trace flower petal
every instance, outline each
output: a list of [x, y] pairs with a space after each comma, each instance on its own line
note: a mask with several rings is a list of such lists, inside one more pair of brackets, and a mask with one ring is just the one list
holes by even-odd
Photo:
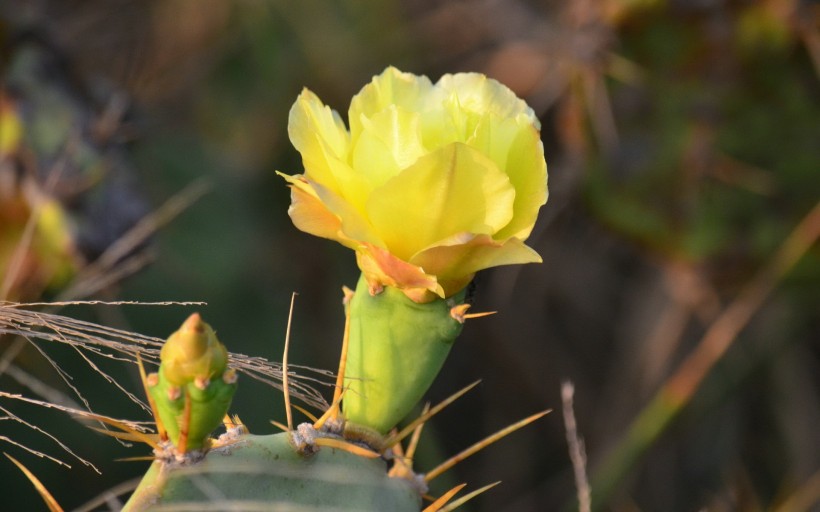
[[367, 205], [368, 216], [376, 232], [393, 254], [406, 261], [418, 251], [458, 233], [492, 234], [507, 225], [512, 217], [515, 192], [506, 175], [490, 160], [465, 144], [454, 143], [419, 158], [417, 162], [375, 190]]
[[426, 302], [437, 296], [444, 297], [444, 290], [439, 285], [435, 276], [425, 273], [423, 269], [418, 266], [409, 264], [382, 248], [371, 244], [363, 243], [357, 251], [357, 263], [368, 282], [372, 294], [378, 293], [383, 286], [392, 286], [403, 290], [408, 297], [417, 302]]
[[338, 113], [325, 106], [317, 96], [308, 89], [304, 89], [291, 109], [289, 114], [288, 131], [291, 141], [302, 156], [306, 176], [311, 182], [319, 184], [354, 205], [359, 205], [363, 208], [365, 199], [371, 190], [362, 174], [357, 172], [346, 163], [350, 152], [350, 137]]
[[375, 235], [369, 224], [352, 206], [332, 192], [318, 184], [311, 182], [302, 176], [289, 176], [278, 172], [292, 187], [292, 203], [288, 211], [291, 218], [298, 229], [318, 236], [335, 240], [352, 249], [356, 249], [360, 242], [381, 243], [380, 239]]
[[458, 98], [460, 108], [474, 113], [491, 114], [501, 118], [514, 118], [523, 113], [536, 128], [540, 128], [539, 122], [533, 111], [524, 101], [519, 98], [507, 87], [497, 81], [479, 73], [459, 73], [443, 75], [435, 86], [445, 92], [448, 97], [453, 95]]
[[[346, 160], [350, 145], [350, 136], [339, 114], [322, 103], [320, 99], [311, 91], [304, 88], [289, 112], [288, 129], [289, 137], [294, 146], [302, 155], [304, 160], [323, 160], [324, 151], [320, 152], [320, 146], [331, 155], [340, 160]], [[311, 178], [327, 183], [332, 182], [327, 176], [311, 176]]]
[[295, 148], [302, 154], [302, 161], [305, 167], [305, 174], [310, 180], [321, 184], [343, 197], [355, 198], [358, 184], [362, 181], [346, 163], [350, 152], [350, 135], [338, 113], [322, 103], [320, 99], [308, 89], [303, 89], [290, 111], [288, 118], [288, 135]]
[[441, 245], [423, 250], [411, 259], [410, 263], [423, 268], [427, 273], [437, 276], [447, 296], [454, 294], [470, 281], [475, 272], [490, 267], [505, 265], [531, 263], [539, 263], [543, 260], [533, 249], [527, 246], [519, 239], [512, 238], [501, 244], [488, 235], [478, 235], [468, 242], [458, 245]]
[[368, 118], [362, 117], [362, 130], [355, 142], [351, 160], [352, 166], [364, 175], [372, 188], [378, 187], [407, 167], [413, 164], [427, 150], [422, 146], [418, 114], [406, 110], [392, 105]]
[[370, 83], [364, 86], [360, 92], [352, 98], [348, 114], [351, 129], [354, 139], [362, 130], [361, 117], [370, 118], [390, 105], [395, 105], [409, 111], [420, 111], [423, 104], [433, 91], [433, 85], [426, 76], [419, 76], [409, 73], [402, 72], [391, 66], [379, 75], [374, 77]]
[[495, 162], [498, 168], [506, 172], [506, 167], [508, 162], [511, 144], [522, 128], [515, 118], [499, 118], [494, 115], [487, 114], [479, 119], [471, 135], [466, 142], [470, 146], [481, 152]]
[[504, 168], [510, 180], [516, 191], [513, 220], [493, 237], [497, 240], [503, 240], [510, 237], [514, 237], [523, 240], [529, 236], [534, 226], [540, 207], [546, 203], [548, 196], [548, 185], [547, 168], [544, 156], [544, 151], [539, 132], [533, 126], [522, 120], [520, 115], [519, 122], [522, 126], [509, 149], [507, 162]]
[[351, 244], [346, 237], [341, 236], [341, 220], [327, 209], [324, 205], [316, 196], [297, 186], [291, 186], [291, 204], [288, 213], [296, 227], [301, 230], [312, 235], [335, 240], [348, 247], [355, 249], [356, 243]]

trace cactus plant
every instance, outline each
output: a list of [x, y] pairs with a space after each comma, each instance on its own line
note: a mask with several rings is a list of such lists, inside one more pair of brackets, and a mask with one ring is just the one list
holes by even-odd
[[[293, 191], [290, 215], [298, 228], [354, 248], [362, 274], [355, 292], [345, 292], [347, 324], [334, 402], [321, 416], [294, 428], [289, 417], [280, 434], [253, 435], [238, 421], [226, 415], [236, 384], [236, 374], [228, 367], [226, 350], [196, 313], [163, 346], [159, 371], [144, 378], [160, 436], [152, 465], [126, 506], [127, 511], [181, 507], [202, 509], [271, 507], [277, 504], [325, 510], [419, 511], [429, 481], [452, 465], [450, 461], [424, 475], [413, 472], [414, 440], [404, 451], [401, 441], [450, 401], [429, 410], [400, 432], [392, 431], [428, 390], [467, 318], [466, 290], [476, 271], [490, 266], [540, 261], [540, 257], [522, 242], [530, 234], [538, 209], [546, 200], [546, 168], [534, 112], [504, 86], [479, 74], [446, 75], [437, 83], [389, 68], [352, 99], [349, 133], [338, 116], [305, 89], [290, 112], [289, 133], [304, 162], [306, 174], [285, 177]], [[539, 413], [464, 451], [455, 461], [543, 415]], [[461, 485], [427, 506], [426, 511], [440, 510], [461, 489]], [[216, 439], [207, 437], [223, 418], [227, 432]]]

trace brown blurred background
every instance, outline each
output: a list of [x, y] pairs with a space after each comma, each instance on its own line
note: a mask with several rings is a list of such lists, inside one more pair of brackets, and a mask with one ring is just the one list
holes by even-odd
[[[525, 415], [550, 407], [555, 412], [454, 468], [440, 486], [465, 481], [473, 488], [498, 480], [504, 482], [464, 510], [519, 512], [572, 508], [576, 493], [561, 414], [560, 381], [576, 383], [575, 411], [593, 475], [625, 439], [630, 425], [762, 267], [768, 266], [788, 235], [820, 198], [820, 10], [815, 2], [795, 0], [599, 0], [225, 1], [219, 0], [109, 1], [8, 0], [0, 4], [0, 48], [6, 109], [17, 111], [26, 124], [26, 148], [14, 152], [15, 165], [1, 168], [0, 205], [11, 205], [17, 182], [61, 203], [72, 227], [66, 249], [69, 273], [79, 273], [141, 217], [201, 178], [210, 190], [115, 264], [139, 256], [132, 270], [81, 293], [56, 271], [15, 287], [7, 298], [34, 300], [59, 298], [66, 289], [94, 298], [137, 300], [203, 300], [201, 311], [232, 350], [279, 360], [291, 291], [298, 291], [291, 361], [335, 369], [342, 331], [341, 286], [356, 284], [354, 255], [332, 243], [297, 232], [286, 215], [289, 191], [273, 171], [301, 172], [300, 160], [286, 137], [287, 111], [302, 87], [308, 87], [344, 115], [351, 95], [389, 64], [436, 79], [444, 72], [482, 71], [513, 88], [540, 115], [551, 189], [530, 243], [544, 258], [544, 264], [491, 270], [479, 275], [475, 310], [499, 310], [494, 317], [469, 321], [429, 398], [439, 400], [477, 378], [484, 383], [435, 419], [425, 433], [421, 470]], [[820, 253], [814, 244], [791, 271], [766, 282], [773, 287], [708, 374], [682, 409], [658, 435], [613, 484], [615, 491], [596, 505], [614, 511], [772, 510], [796, 497], [820, 494]], [[113, 458], [144, 455], [144, 447], [125, 449], [59, 415], [29, 408], [16, 414], [44, 426], [104, 470], [100, 477], [80, 465], [70, 471], [6, 445], [1, 448], [24, 461], [68, 510], [143, 472], [147, 462], [111, 462]], [[167, 336], [191, 309], [169, 308], [76, 308], [63, 312], [157, 336]], [[99, 413], [148, 419], [102, 385], [68, 349], [45, 347], [73, 376]], [[255, 432], [273, 431], [267, 420], [285, 417], [278, 393], [243, 382], [233, 408]], [[36, 510], [41, 501], [12, 464], [2, 462], [4, 510]], [[56, 388], [66, 387], [30, 346], [19, 355], [19, 365]], [[0, 433], [50, 452], [56, 447], [28, 430], [11, 426]], [[31, 393], [7, 374], [0, 376], [2, 390]], [[25, 218], [0, 212], [0, 232]], [[121, 378], [135, 391], [139, 386], [130, 367]], [[58, 158], [69, 160], [51, 180]]]

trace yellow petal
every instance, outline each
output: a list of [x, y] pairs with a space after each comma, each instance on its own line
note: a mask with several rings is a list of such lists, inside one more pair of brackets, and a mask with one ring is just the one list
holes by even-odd
[[539, 133], [534, 126], [524, 124], [511, 144], [505, 170], [516, 191], [513, 220], [493, 237], [497, 240], [503, 240], [509, 237], [513, 237], [524, 240], [529, 236], [534, 226], [540, 207], [546, 203], [548, 197], [547, 170], [542, 142]]
[[468, 242], [458, 245], [443, 245], [429, 248], [422, 251], [413, 257], [410, 262], [423, 268], [430, 274], [436, 276], [444, 289], [447, 297], [458, 291], [469, 282], [475, 272], [490, 267], [505, 265], [542, 262], [541, 257], [531, 248], [527, 246], [520, 240], [512, 238], [502, 243], [497, 242], [487, 235], [478, 235]]
[[511, 145], [522, 129], [522, 127], [516, 118], [499, 118], [494, 115], [486, 114], [479, 119], [470, 137], [467, 139], [466, 143], [494, 161], [498, 168], [506, 172]]
[[384, 110], [375, 114], [370, 118], [362, 118], [362, 130], [355, 142], [352, 154], [352, 166], [364, 175], [373, 189], [378, 187], [407, 167], [411, 165], [426, 151], [422, 145], [418, 114], [403, 109], [392, 104]]
[[440, 88], [439, 93], [435, 97], [439, 103], [436, 108], [432, 108], [422, 113], [422, 135], [424, 144], [430, 151], [454, 142], [466, 142], [471, 136], [482, 114], [463, 109], [455, 92], [446, 93]]
[[[422, 114], [422, 132], [425, 146], [431, 150], [456, 141], [467, 142], [473, 139], [480, 124], [484, 122], [485, 128], [521, 117], [538, 129], [539, 123], [533, 111], [509, 89], [498, 82], [483, 75], [474, 73], [461, 73], [453, 75], [444, 75], [434, 88], [434, 94], [428, 94]], [[499, 149], [502, 144], [495, 144]]]
[[347, 163], [350, 151], [350, 136], [337, 112], [324, 105], [318, 97], [308, 89], [304, 89], [290, 111], [288, 125], [289, 136], [296, 149], [301, 153], [306, 177], [311, 181], [317, 183], [353, 204], [363, 206], [364, 199], [371, 190], [361, 174], [353, 170]]
[[515, 192], [506, 175], [490, 160], [464, 144], [454, 143], [422, 157], [415, 163], [374, 191], [367, 205], [368, 216], [376, 233], [395, 256], [406, 261], [418, 251], [459, 233], [492, 234], [507, 225], [512, 217]]
[[[317, 160], [324, 160], [323, 149], [336, 159], [346, 160], [349, 149], [350, 137], [345, 126], [338, 113], [325, 106], [315, 94], [304, 88], [289, 112], [288, 127], [289, 137], [295, 148], [301, 153], [303, 158], [310, 161]], [[310, 177], [328, 185], [332, 182], [332, 176], [317, 175]], [[317, 173], [322, 170], [317, 169]]]
[[514, 118], [523, 113], [536, 128], [540, 129], [539, 122], [533, 111], [507, 87], [495, 80], [478, 73], [460, 73], [444, 75], [435, 86], [449, 95], [457, 97], [460, 108], [472, 112], [486, 114], [491, 114], [500, 118]]
[[385, 109], [390, 105], [395, 105], [409, 111], [420, 111], [424, 102], [428, 100], [434, 87], [426, 76], [420, 76], [402, 72], [391, 66], [379, 75], [374, 77], [370, 83], [364, 86], [362, 90], [352, 99], [348, 114], [352, 133], [355, 138], [362, 130], [361, 117], [369, 118]]

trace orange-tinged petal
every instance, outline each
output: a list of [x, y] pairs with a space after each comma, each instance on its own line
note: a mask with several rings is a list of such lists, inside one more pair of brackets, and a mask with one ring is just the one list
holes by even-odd
[[438, 283], [435, 276], [425, 273], [421, 267], [413, 265], [401, 260], [386, 250], [377, 246], [365, 243], [361, 245], [357, 253], [357, 262], [370, 287], [371, 293], [378, 293], [383, 286], [391, 286], [403, 290], [409, 297], [417, 302], [424, 302], [436, 296], [444, 297], [444, 291]]
[[415, 163], [374, 191], [367, 205], [367, 212], [375, 231], [389, 250], [399, 258], [406, 261], [418, 251], [458, 233], [492, 234], [508, 224], [512, 216], [515, 192], [506, 175], [490, 160], [465, 144], [454, 143], [422, 157]]
[[[288, 211], [297, 228], [314, 235], [336, 240], [346, 246], [354, 249], [358, 247], [358, 242], [381, 243], [380, 239], [375, 235], [372, 228], [369, 224], [352, 205], [328, 189], [317, 183], [312, 182], [303, 176], [291, 176], [278, 172], [288, 182], [294, 191], [298, 190], [300, 194], [292, 196], [292, 204]], [[296, 200], [300, 201], [297, 214], [294, 210]], [[337, 232], [331, 235], [331, 229], [335, 228]], [[338, 224], [334, 223], [331, 217], [337, 220]]]
[[310, 194], [301, 188], [295, 186], [291, 188], [291, 205], [287, 211], [297, 229], [313, 235], [334, 240], [354, 250], [358, 244], [343, 235], [341, 229], [342, 223], [339, 217], [330, 212], [320, 200], [314, 195]]

